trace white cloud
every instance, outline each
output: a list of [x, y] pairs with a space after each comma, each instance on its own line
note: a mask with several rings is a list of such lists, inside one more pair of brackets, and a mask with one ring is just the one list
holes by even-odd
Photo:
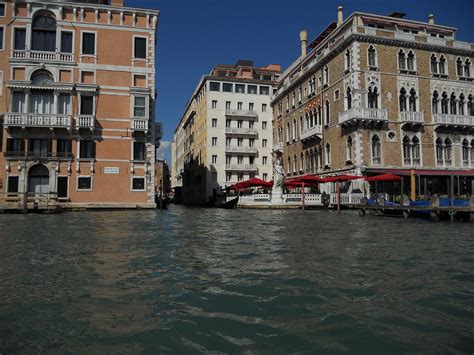
[[166, 140], [160, 142], [160, 146], [157, 150], [157, 158], [161, 160], [166, 159], [169, 163], [170, 159], [171, 153], [171, 148], [172, 142], [170, 141], [166, 141]]

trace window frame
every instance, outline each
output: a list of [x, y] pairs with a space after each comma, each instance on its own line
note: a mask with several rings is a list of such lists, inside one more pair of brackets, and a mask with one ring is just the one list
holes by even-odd
[[[8, 175], [6, 178], [6, 190], [7, 195], [14, 195], [19, 193], [20, 184], [19, 181], [20, 176], [18, 175]], [[17, 180], [17, 191], [9, 191], [10, 189], [10, 178], [16, 178]]]
[[[27, 46], [28, 42], [27, 35], [28, 31], [26, 26], [12, 26], [11, 33], [11, 50], [14, 51], [26, 51]], [[25, 30], [25, 45], [24, 49], [16, 49], [15, 46], [15, 41], [16, 37], [15, 34], [17, 29], [24, 30]]]
[[[132, 153], [131, 160], [134, 162], [146, 162], [147, 160], [147, 151], [146, 142], [142, 140], [140, 140], [134, 139], [136, 140], [132, 140]], [[136, 154], [135, 145], [138, 144], [143, 145], [144, 149], [143, 151], [144, 155], [143, 159], [136, 159], [135, 154]]]
[[[79, 140], [78, 141], [78, 160], [87, 161], [92, 161], [96, 159], [96, 147], [95, 140], [91, 139], [81, 139]], [[92, 142], [92, 157], [83, 157], [81, 153], [82, 153], [82, 142], [86, 142], [84, 141], [91, 142]]]
[[[130, 179], [131, 184], [130, 188], [131, 192], [146, 192], [147, 190], [147, 180], [145, 176], [137, 176], [133, 175], [132, 177], [131, 175], [131, 181]], [[143, 189], [135, 189], [133, 184], [135, 179], [143, 179], [144, 185]]]
[[[77, 175], [76, 180], [76, 192], [89, 192], [93, 191], [93, 176], [92, 174], [90, 175]], [[86, 189], [83, 189], [79, 187], [79, 179], [81, 179], [82, 178], [89, 178], [90, 180], [90, 188]]]
[[[96, 31], [85, 30], [81, 30], [80, 39], [80, 56], [93, 57], [97, 57], [97, 50], [98, 36], [98, 32]], [[94, 54], [86, 54], [83, 52], [84, 48], [83, 49], [84, 38], [84, 34], [93, 34], [94, 36]]]
[[[59, 200], [68, 200], [70, 196], [70, 191], [69, 193], [70, 185], [70, 176], [66, 175], [58, 175], [56, 178], [56, 192]], [[58, 191], [57, 192], [58, 188], [57, 188], [59, 185], [59, 178], [67, 178], [67, 190], [66, 188], [67, 195], [65, 196], [61, 196], [60, 198]], [[91, 182], [91, 188], [92, 186], [92, 180]]]
[[4, 14], [2, 15], [0, 15], [0, 18], [2, 18], [6, 17], [7, 9], [7, 3], [3, 1], [2, 2], [1, 0], [0, 5], [3, 5], [4, 7]]
[[[96, 104], [95, 95], [93, 95], [81, 94], [83, 93], [79, 94], [79, 99], [78, 108], [79, 116], [95, 116], [96, 106]], [[92, 97], [92, 114], [83, 114], [82, 111], [82, 97]]]
[[[149, 96], [147, 95], [143, 95], [135, 94], [130, 96], [132, 99], [130, 103], [131, 105], [131, 109], [130, 113], [131, 117], [135, 119], [139, 119], [148, 120], [149, 116]], [[144, 116], [136, 116], [135, 113], [135, 107], [136, 109], [135, 103], [135, 99], [137, 98], [144, 98], [145, 100], [144, 107], [145, 109]]]
[[[66, 29], [61, 29], [60, 32], [60, 53], [65, 53], [69, 54], [74, 55], [75, 51], [75, 31]], [[62, 34], [63, 32], [67, 32], [72, 33], [72, 41], [71, 52], [63, 52], [62, 49]], [[81, 43], [82, 45], [82, 40]]]
[[4, 51], [5, 50], [5, 46], [6, 30], [6, 26], [2, 25], [0, 25], [0, 29], [2, 29], [2, 34], [0, 38], [2, 42], [1, 43], [0, 51]]
[[[148, 48], [149, 47], [148, 36], [133, 35], [132, 58], [134, 60], [143, 60], [145, 61], [149, 59]], [[137, 37], [139, 39], [145, 39], [145, 58], [137, 57], [136, 56], [136, 41]]]

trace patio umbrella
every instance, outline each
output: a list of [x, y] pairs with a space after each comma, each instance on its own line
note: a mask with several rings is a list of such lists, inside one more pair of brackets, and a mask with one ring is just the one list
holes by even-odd
[[374, 181], [401, 181], [402, 179], [403, 178], [397, 175], [386, 173], [388, 174], [382, 174], [370, 177], [366, 177], [365, 180], [365, 181], [369, 182]]

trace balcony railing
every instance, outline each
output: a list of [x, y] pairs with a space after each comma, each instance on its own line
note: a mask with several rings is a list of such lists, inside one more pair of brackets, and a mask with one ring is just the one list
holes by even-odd
[[93, 130], [95, 126], [95, 116], [91, 115], [80, 115], [76, 117], [76, 128], [87, 128], [91, 130]]
[[279, 143], [275, 143], [273, 146], [273, 150], [276, 151], [283, 151], [284, 146], [283, 142], [277, 142]]
[[339, 113], [339, 124], [347, 123], [353, 120], [370, 121], [380, 122], [381, 121], [388, 121], [388, 115], [386, 109], [364, 108], [353, 108]]
[[244, 135], [248, 135], [255, 136], [259, 133], [258, 132], [255, 128], [242, 128], [230, 127], [226, 127], [225, 129], [225, 133], [227, 134]]
[[468, 126], [473, 127], [474, 125], [474, 116], [455, 115], [449, 114], [434, 114], [433, 116], [434, 122], [435, 124], [451, 126]]
[[252, 110], [242, 110], [226, 109], [225, 114], [227, 116], [245, 117], [252, 118], [257, 118], [258, 116], [257, 112]]
[[149, 123], [148, 120], [144, 119], [132, 119], [131, 126], [132, 130], [135, 131], [142, 131], [147, 132], [149, 127]]
[[321, 136], [322, 134], [322, 127], [321, 125], [317, 125], [307, 129], [300, 133], [300, 139], [302, 140], [310, 138], [314, 136]]
[[232, 171], [251, 171], [256, 172], [258, 169], [256, 165], [252, 164], [226, 164], [225, 169], [225, 170]]
[[38, 127], [59, 128], [63, 128], [70, 129], [72, 120], [70, 115], [58, 114], [47, 114], [25, 113], [7, 113], [5, 116], [4, 126], [7, 127], [17, 126], [20, 127]]
[[67, 160], [72, 159], [73, 156], [71, 152], [61, 152], [39, 151], [31, 151], [27, 152], [23, 151], [5, 151], [4, 154], [5, 159], [14, 160], [37, 159], [62, 159]]
[[225, 150], [226, 152], [239, 153], [244, 153], [255, 154], [257, 153], [257, 149], [256, 147], [242, 146], [226, 146]]
[[35, 60], [43, 62], [45, 61], [68, 62], [73, 62], [73, 53], [51, 52], [47, 51], [25, 50], [12, 50], [12, 59], [18, 59]]
[[424, 122], [424, 117], [423, 112], [407, 111], [404, 111], [400, 112], [400, 122], [406, 123], [410, 123], [423, 124]]

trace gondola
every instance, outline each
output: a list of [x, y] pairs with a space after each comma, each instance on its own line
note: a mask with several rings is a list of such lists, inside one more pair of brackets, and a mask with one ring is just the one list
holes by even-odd
[[236, 207], [238, 203], [239, 199], [239, 196], [238, 196], [233, 199], [228, 201], [216, 202], [215, 207], [217, 208], [232, 209]]

